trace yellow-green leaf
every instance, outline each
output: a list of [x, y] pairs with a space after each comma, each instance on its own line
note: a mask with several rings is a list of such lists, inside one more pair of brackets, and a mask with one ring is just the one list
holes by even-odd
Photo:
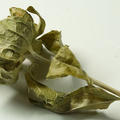
[[43, 42], [43, 43], [48, 50], [56, 54], [58, 51], [63, 45], [61, 39], [61, 32], [60, 32], [56, 30], [53, 30], [49, 32], [41, 37], [40, 38]]
[[100, 88], [93, 86], [87, 86], [80, 88], [77, 90], [67, 94], [55, 91], [40, 83], [34, 81], [29, 74], [26, 74], [26, 78], [28, 86], [28, 94], [30, 102], [32, 102], [32, 103], [40, 106], [55, 112], [60, 113], [64, 113], [78, 111], [85, 111], [101, 109], [107, 109], [111, 103], [117, 100], [120, 100], [120, 98], [117, 97], [112, 95], [105, 91]]
[[39, 24], [37, 25], [38, 24], [34, 24], [35, 28], [37, 32], [37, 36], [41, 35], [44, 31], [46, 25], [45, 21], [35, 9], [31, 6], [30, 5], [27, 9], [28, 11], [34, 14], [38, 15], [39, 19]]
[[64, 77], [70, 75], [71, 75], [78, 78], [82, 79], [87, 80], [88, 84], [89, 82], [89, 80], [86, 73], [83, 70], [80, 65], [80, 64], [72, 52], [69, 48], [68, 46], [64, 46], [60, 48], [58, 52], [55, 56], [51, 61], [51, 62], [48, 73], [46, 77], [47, 79], [51, 79], [60, 77]]
[[[19, 68], [18, 68], [22, 63], [26, 57], [27, 54], [30, 53], [33, 55], [38, 56], [36, 57], [40, 58], [39, 55], [42, 45], [42, 43], [37, 41], [36, 38], [36, 34], [41, 31], [36, 31], [35, 24], [32, 17], [31, 16], [27, 11], [20, 8], [12, 7], [11, 9], [10, 7], [10, 12], [11, 16], [7, 17], [7, 18], [0, 21], [0, 69], [2, 73], [2, 76], [4, 73], [4, 77], [1, 77], [1, 83], [7, 83], [6, 77], [7, 79], [9, 75], [10, 80], [9, 78], [8, 83], [12, 83], [16, 80], [18, 72]], [[40, 25], [40, 30], [41, 28], [41, 23]], [[10, 81], [11, 79], [11, 82]]]

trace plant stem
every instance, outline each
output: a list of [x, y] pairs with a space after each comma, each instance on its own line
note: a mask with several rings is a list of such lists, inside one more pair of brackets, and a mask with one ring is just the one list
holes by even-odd
[[100, 81], [94, 79], [90, 77], [88, 78], [94, 82], [92, 83], [106, 90], [111, 92], [116, 95], [120, 97], [120, 91], [115, 89], [110, 86], [107, 85]]
[[37, 52], [34, 51], [30, 45], [29, 50], [30, 54], [31, 52], [32, 57], [33, 57], [38, 60], [43, 62], [50, 63], [50, 60], [46, 58], [45, 58], [37, 53]]

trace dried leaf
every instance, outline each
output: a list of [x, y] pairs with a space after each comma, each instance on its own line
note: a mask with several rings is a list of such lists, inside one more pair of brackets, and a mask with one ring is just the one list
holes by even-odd
[[[36, 13], [40, 18], [40, 22], [37, 26], [37, 32], [36, 30], [34, 21], [31, 16], [27, 11], [20, 8], [12, 7], [11, 9], [10, 7], [10, 12], [11, 16], [10, 16], [5, 19], [0, 21], [0, 69], [5, 72], [7, 77], [9, 73], [10, 75], [10, 77], [15, 79], [15, 80], [10, 79], [12, 80], [8, 82], [11, 83], [16, 80], [16, 73], [19, 73], [17, 72], [16, 71], [17, 67], [20, 66], [26, 57], [27, 54], [29, 53], [35, 56], [40, 59], [42, 57], [38, 54], [41, 50], [42, 46], [42, 42], [40, 40], [40, 42], [36, 40], [36, 37], [44, 31], [44, 27], [46, 26], [41, 24], [45, 24], [43, 18], [41, 18], [39, 14], [40, 13]], [[1, 80], [4, 84], [7, 80], [3, 78]], [[28, 10], [32, 9], [32, 7], [29, 7]], [[14, 76], [11, 77], [11, 74], [12, 75]], [[34, 7], [33, 9], [35, 10]]]
[[[27, 58], [31, 61], [31, 65], [29, 66], [28, 71], [33, 79], [37, 81], [41, 81], [46, 79], [46, 75], [47, 75], [50, 64], [50, 62], [46, 62], [42, 61], [39, 59], [37, 59], [31, 55], [27, 56]], [[41, 56], [45, 58], [43, 59], [46, 59], [50, 61], [51, 59], [51, 55], [48, 51], [47, 52], [45, 48], [41, 47], [40, 46], [39, 42], [41, 41], [38, 41], [38, 43], [34, 43], [33, 46], [34, 51]], [[36, 47], [37, 46], [39, 47]]]
[[[26, 49], [28, 45], [26, 39], [27, 37], [30, 38], [32, 37], [32, 31], [28, 28], [32, 27], [31, 23], [33, 22], [30, 16], [23, 10], [22, 9], [13, 7], [13, 8], [10, 9], [11, 16], [1, 21], [0, 22], [0, 61], [1, 79], [1, 83], [12, 83], [16, 80], [20, 64], [21, 64], [25, 57], [24, 55], [26, 54], [27, 50], [28, 49]], [[10, 80], [6, 80], [7, 77]], [[32, 41], [31, 38], [30, 40]]]
[[32, 43], [33, 52], [34, 50], [36, 53], [40, 55], [42, 50], [42, 41], [40, 40], [34, 40]]
[[[47, 78], [56, 78], [71, 75], [75, 77], [83, 79], [90, 83], [91, 81], [95, 81], [94, 84], [98, 85], [115, 94], [120, 96], [120, 92], [95, 80], [88, 76], [86, 72], [82, 68], [80, 64], [74, 55], [70, 50], [68, 46], [63, 46], [61, 39], [61, 32], [54, 30], [46, 34], [39, 38], [37, 37], [44, 32], [45, 26], [46, 25], [44, 20], [36, 10], [30, 5], [26, 10], [19, 8], [14, 7], [10, 8], [10, 12], [11, 16], [9, 16], [5, 19], [0, 21], [0, 83], [5, 84], [9, 84], [13, 83], [17, 80], [21, 65], [25, 58], [29, 58], [32, 62], [26, 74], [26, 79], [28, 86], [28, 92], [29, 100], [33, 103], [41, 106], [55, 112], [60, 113], [64, 113], [76, 111], [94, 110], [99, 109], [104, 109], [108, 108], [111, 103], [117, 100], [120, 100], [120, 98], [116, 97], [101, 89], [92, 85], [93, 84], [78, 89], [78, 90], [65, 94], [67, 93], [58, 92], [40, 83], [40, 80], [44, 80], [47, 75]], [[39, 22], [37, 25], [34, 21], [32, 17], [28, 12], [35, 14], [39, 17]]]
[[58, 93], [55, 91], [40, 83], [35, 82], [27, 72], [26, 76], [26, 80], [28, 85], [28, 95], [29, 99], [30, 99], [37, 102], [37, 101], [40, 103], [37, 103], [43, 106], [45, 105], [47, 108], [47, 104], [49, 108], [49, 105], [52, 106], [54, 105], [54, 100], [58, 97], [56, 96], [63, 94], [59, 92]]
[[38, 61], [40, 62], [36, 61], [32, 61], [32, 63], [29, 67], [28, 71], [33, 79], [39, 82], [45, 80], [46, 78], [46, 74], [48, 73], [49, 63], [45, 63]]
[[61, 39], [61, 32], [60, 32], [56, 30], [53, 30], [44, 35], [40, 38], [47, 49], [56, 54], [58, 51], [63, 45]]
[[82, 79], [87, 80], [88, 83], [92, 81], [89, 81], [88, 77], [85, 71], [83, 71], [83, 70], [80, 65], [80, 64], [74, 55], [70, 50], [68, 46], [64, 46], [62, 47], [61, 47], [57, 54], [55, 56], [51, 61], [51, 62], [48, 73], [46, 77], [47, 79], [51, 79], [60, 77], [64, 77], [70, 75], [71, 75], [78, 78]]
[[15, 83], [18, 78], [19, 73], [21, 66], [20, 64], [18, 67], [17, 65], [17, 67], [10, 71], [3, 69], [5, 68], [0, 67], [0, 83], [3, 84], [11, 84]]
[[[61, 41], [60, 40], [61, 33], [57, 31], [52, 31], [48, 33], [42, 37], [37, 40], [35, 40], [34, 39], [33, 44], [32, 46], [35, 53], [36, 54], [37, 54], [44, 58], [43, 60], [39, 59], [38, 60], [36, 55], [35, 54], [33, 58], [33, 54], [30, 56], [28, 56], [28, 59], [30, 59], [32, 63], [30, 67], [29, 68], [29, 72], [34, 79], [36, 80], [36, 78], [40, 81], [45, 79], [45, 75], [47, 74], [49, 66], [49, 62], [44, 62], [44, 59], [48, 59], [46, 60], [50, 61], [52, 56], [54, 55], [52, 54], [48, 51], [42, 46], [42, 42], [43, 43], [45, 42], [42, 40], [47, 40], [46, 36], [47, 37], [48, 36], [49, 38], [49, 35], [51, 40], [53, 39], [54, 41], [52, 49], [53, 47], [53, 51], [54, 49], [57, 53], [57, 50], [55, 46], [60, 43], [57, 43]], [[29, 12], [31, 12], [37, 14], [37, 13], [34, 9], [30, 7], [29, 9], [28, 7]], [[38, 70], [37, 71], [37, 72], [34, 71]]]
[[41, 35], [44, 31], [46, 24], [44, 20], [36, 10], [31, 6], [30, 5], [27, 9], [28, 11], [34, 14], [38, 15], [40, 21], [38, 25], [36, 24], [34, 24], [35, 28], [37, 32], [37, 36]]
[[50, 110], [58, 113], [62, 113], [78, 111], [94, 110], [101, 109], [107, 109], [111, 103], [117, 100], [120, 100], [120, 98], [117, 97], [112, 95], [105, 91], [97, 87], [91, 86], [87, 86], [80, 88], [77, 90], [73, 92], [67, 94], [55, 91], [40, 83], [35, 82], [28, 73], [27, 75], [26, 73], [26, 78], [28, 86], [28, 94], [30, 102], [31, 102], [34, 104], [39, 105], [42, 107], [46, 108]]
[[[47, 75], [50, 64], [49, 62], [44, 62], [40, 60], [35, 59], [32, 55], [29, 55], [28, 58], [31, 62], [31, 64], [28, 69], [28, 71], [33, 79], [37, 81], [41, 81], [46, 79], [46, 75]], [[51, 54], [46, 51], [47, 50], [42, 47], [40, 51], [38, 48], [36, 52], [42, 56], [46, 59], [51, 60]]]
[[[35, 30], [33, 18], [32, 17], [27, 11], [20, 8], [19, 8], [14, 7], [10, 8], [10, 14], [12, 15], [7, 18], [8, 20], [8, 18], [11, 19], [11, 20], [13, 24], [14, 25], [10, 24], [9, 26], [10, 28], [11, 26], [12, 32], [14, 27], [14, 32], [16, 32], [20, 34], [21, 33], [22, 33], [21, 37], [22, 36], [27, 39], [30, 40], [33, 38], [33, 35], [37, 34]], [[30, 34], [25, 33], [27, 32]], [[20, 27], [22, 27], [22, 31], [21, 28]], [[32, 38], [29, 37], [30, 35], [31, 37]], [[31, 35], [30, 33], [31, 31]]]

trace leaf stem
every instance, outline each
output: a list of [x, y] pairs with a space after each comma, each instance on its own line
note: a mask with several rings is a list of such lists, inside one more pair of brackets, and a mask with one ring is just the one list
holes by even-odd
[[120, 97], [120, 91], [115, 89], [110, 86], [107, 85], [100, 81], [96, 80], [93, 78], [89, 77], [90, 80], [93, 81], [93, 85], [94, 84], [108, 91], [109, 91], [114, 94]]
[[38, 54], [33, 50], [31, 46], [29, 47], [29, 51], [34, 58], [43, 62], [50, 63], [50, 60], [46, 58], [45, 58], [42, 56]]

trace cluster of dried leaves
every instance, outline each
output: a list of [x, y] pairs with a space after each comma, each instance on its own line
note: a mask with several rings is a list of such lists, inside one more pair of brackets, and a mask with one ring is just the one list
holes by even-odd
[[[70, 112], [75, 111], [91, 110], [102, 109], [106, 109], [113, 102], [120, 99], [120, 98], [113, 95], [100, 88], [93, 85], [95, 83], [93, 79], [90, 78], [87, 74], [82, 68], [79, 62], [74, 55], [67, 45], [63, 45], [61, 38], [61, 32], [54, 30], [38, 38], [44, 31], [45, 27], [45, 21], [35, 9], [31, 6], [25, 10], [18, 8], [14, 7], [10, 8], [10, 16], [0, 22], [0, 83], [6, 84], [10, 84], [15, 83], [18, 78], [19, 71], [23, 62], [26, 58], [30, 60], [31, 64], [26, 72], [25, 77], [27, 82], [28, 88], [28, 96], [31, 103], [36, 104], [55, 112], [62, 113]], [[40, 80], [47, 80], [55, 78], [68, 76], [70, 75], [87, 81], [88, 85], [77, 90], [67, 94], [53, 90], [42, 84]], [[37, 25], [29, 13], [36, 14], [39, 18], [39, 22]], [[41, 69], [41, 65], [45, 69]]]

